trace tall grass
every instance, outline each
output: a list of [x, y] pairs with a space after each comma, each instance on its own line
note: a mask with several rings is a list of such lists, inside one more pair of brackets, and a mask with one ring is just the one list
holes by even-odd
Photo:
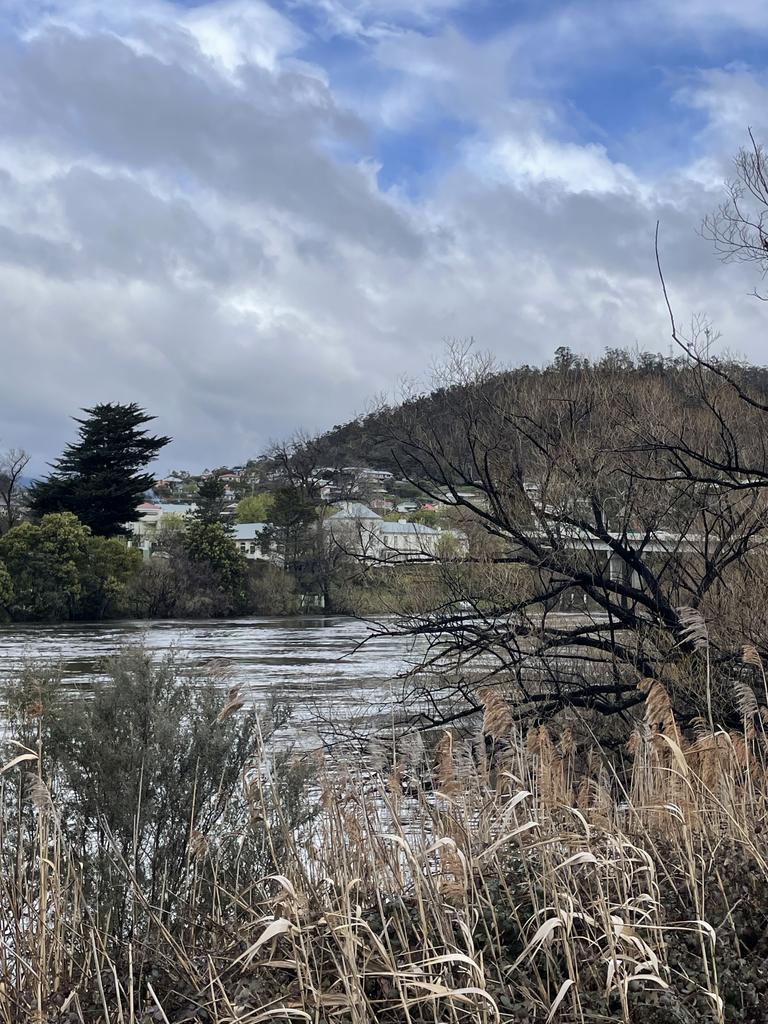
[[[183, 870], [148, 877], [102, 821], [100, 858], [127, 893], [119, 930], [83, 862], [90, 853], [45, 768], [43, 741], [16, 746], [3, 769], [6, 788], [0, 838], [0, 1021], [206, 1022], [221, 1024], [272, 1022], [423, 1022], [766, 1021], [768, 1016], [764, 923], [768, 908], [764, 710], [750, 690], [737, 695], [745, 724], [737, 734], [707, 728], [684, 737], [660, 684], [648, 681], [644, 718], [636, 723], [626, 755], [606, 754], [576, 719], [520, 733], [502, 691], [485, 691], [483, 726], [469, 738], [445, 732], [432, 747], [410, 737], [396, 750], [372, 750], [365, 766], [329, 767], [318, 758], [303, 797], [310, 814], [297, 815], [286, 782], [291, 765], [277, 766], [258, 743], [227, 796], [230, 807], [211, 827], [186, 829]], [[230, 695], [227, 710], [217, 716], [222, 729], [237, 716], [237, 695]]]

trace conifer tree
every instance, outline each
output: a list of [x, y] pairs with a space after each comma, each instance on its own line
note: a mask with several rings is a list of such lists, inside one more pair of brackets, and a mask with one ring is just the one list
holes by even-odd
[[145, 468], [172, 438], [150, 435], [143, 427], [154, 419], [136, 404], [104, 403], [82, 410], [87, 416], [74, 419], [79, 425], [78, 439], [66, 447], [62, 455], [52, 465], [53, 472], [45, 479], [34, 484], [30, 493], [30, 507], [39, 516], [55, 512], [72, 512], [97, 535], [108, 537], [127, 534], [126, 526], [139, 518], [137, 507], [146, 491], [152, 487], [153, 477]]
[[199, 484], [195, 508], [190, 514], [192, 519], [202, 524], [221, 524], [227, 533], [232, 533], [231, 516], [226, 515], [229, 503], [226, 494], [225, 483], [219, 474], [214, 473]]

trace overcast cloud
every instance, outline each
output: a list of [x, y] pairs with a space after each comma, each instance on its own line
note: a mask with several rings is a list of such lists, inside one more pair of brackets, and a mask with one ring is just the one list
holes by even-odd
[[517, 3], [501, 0], [297, 0], [231, 0], [187, 5], [163, 0], [6, 0], [0, 12], [0, 442], [29, 448], [38, 473], [71, 436], [70, 414], [95, 401], [136, 400], [158, 417], [158, 428], [176, 438], [158, 470], [239, 462], [297, 428], [320, 429], [348, 419], [374, 395], [425, 372], [448, 340], [472, 337], [504, 362], [545, 362], [559, 344], [596, 355], [607, 346], [634, 345], [665, 352], [670, 345], [653, 260], [653, 226], [661, 219], [664, 262], [678, 315], [706, 314], [732, 349], [763, 362], [765, 306], [748, 295], [757, 282], [745, 267], [723, 267], [696, 232], [702, 216], [713, 206], [748, 125], [768, 139], [768, 5], [755, 1], [728, 13], [715, 0]]

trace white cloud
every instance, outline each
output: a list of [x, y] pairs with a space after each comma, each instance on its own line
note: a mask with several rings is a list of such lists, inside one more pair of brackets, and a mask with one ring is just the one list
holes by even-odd
[[374, 39], [400, 33], [403, 23], [423, 28], [432, 26], [449, 12], [467, 5], [467, 0], [297, 0], [297, 4], [306, 8], [321, 18], [327, 32], [338, 35]]
[[508, 182], [522, 188], [548, 182], [568, 192], [605, 192], [622, 191], [633, 192], [640, 198], [645, 190], [629, 168], [610, 159], [604, 147], [596, 144], [580, 145], [547, 139], [535, 132], [516, 135], [505, 135], [494, 139], [490, 142], [470, 147], [468, 159], [471, 166], [480, 176], [501, 182]]
[[282, 58], [298, 49], [304, 36], [294, 25], [265, 3], [254, 0], [219, 0], [221, 1], [193, 8], [180, 21], [191, 31], [202, 51], [229, 73], [237, 72], [243, 65], [254, 64], [272, 71], [277, 69]]
[[[728, 343], [756, 355], [760, 309], [732, 298], [746, 290], [733, 267], [722, 271], [694, 230], [714, 197], [699, 185], [737, 136], [738, 120], [764, 104], [764, 83], [745, 68], [691, 76], [679, 100], [699, 110], [707, 125], [695, 142], [696, 160], [653, 182], [618, 160], [602, 139], [582, 139], [554, 98], [526, 91], [524, 57], [531, 35], [513, 32], [475, 43], [439, 21], [451, 4], [438, 0], [403, 13], [403, 3], [354, 0], [332, 7], [355, 22], [381, 82], [363, 97], [348, 80], [342, 92], [333, 70], [301, 63], [303, 29], [261, 1], [229, 0], [185, 9], [161, 0], [104, 3], [62, 0], [18, 7], [21, 38], [0, 44], [0, 314], [4, 354], [0, 391], [0, 438], [33, 448], [38, 468], [61, 448], [67, 415], [96, 400], [135, 399], [160, 416], [159, 427], [177, 438], [171, 460], [192, 465], [244, 459], [272, 437], [342, 421], [403, 374], [419, 374], [449, 338], [473, 336], [504, 359], [540, 361], [562, 343], [591, 353], [621, 343], [663, 347], [668, 333], [653, 266], [653, 228], [662, 218], [665, 265], [679, 310], [706, 310], [728, 331]], [[443, 156], [442, 169], [414, 199], [406, 189], [381, 189], [376, 132], [426, 131], [447, 114], [464, 122], [467, 137]], [[563, 17], [560, 38], [574, 38], [579, 25]]]
[[706, 115], [706, 123], [702, 133], [702, 143], [718, 150], [743, 143], [746, 133], [747, 126], [752, 126], [758, 134], [764, 135], [768, 129], [768, 76], [743, 65], [730, 65], [729, 67], [702, 70], [690, 75], [684, 85], [678, 90], [677, 97], [680, 102], [699, 110]]

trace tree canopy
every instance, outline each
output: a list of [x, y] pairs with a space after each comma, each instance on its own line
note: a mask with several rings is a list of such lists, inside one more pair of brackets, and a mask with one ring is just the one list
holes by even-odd
[[274, 496], [268, 492], [263, 492], [258, 494], [246, 496], [237, 503], [235, 518], [237, 523], [260, 523], [267, 522], [270, 510], [274, 502]]
[[223, 606], [229, 614], [242, 610], [247, 599], [247, 562], [229, 535], [223, 523], [191, 520], [182, 539], [183, 549], [188, 559], [207, 574], [207, 588], [225, 599]]
[[34, 483], [30, 493], [30, 508], [38, 515], [60, 512], [71, 512], [95, 534], [107, 537], [127, 534], [126, 525], [139, 519], [137, 507], [146, 491], [152, 487], [153, 478], [145, 468], [169, 442], [171, 437], [150, 435], [143, 427], [154, 419], [135, 403], [103, 403], [82, 410], [87, 416], [73, 419], [79, 424], [78, 439], [66, 447], [63, 453], [52, 465], [53, 472], [44, 480]]
[[0, 538], [0, 604], [13, 619], [23, 620], [101, 619], [122, 610], [127, 587], [141, 566], [141, 553], [117, 539], [97, 537], [71, 513], [53, 513], [43, 517], [38, 525], [27, 521], [12, 528]]

